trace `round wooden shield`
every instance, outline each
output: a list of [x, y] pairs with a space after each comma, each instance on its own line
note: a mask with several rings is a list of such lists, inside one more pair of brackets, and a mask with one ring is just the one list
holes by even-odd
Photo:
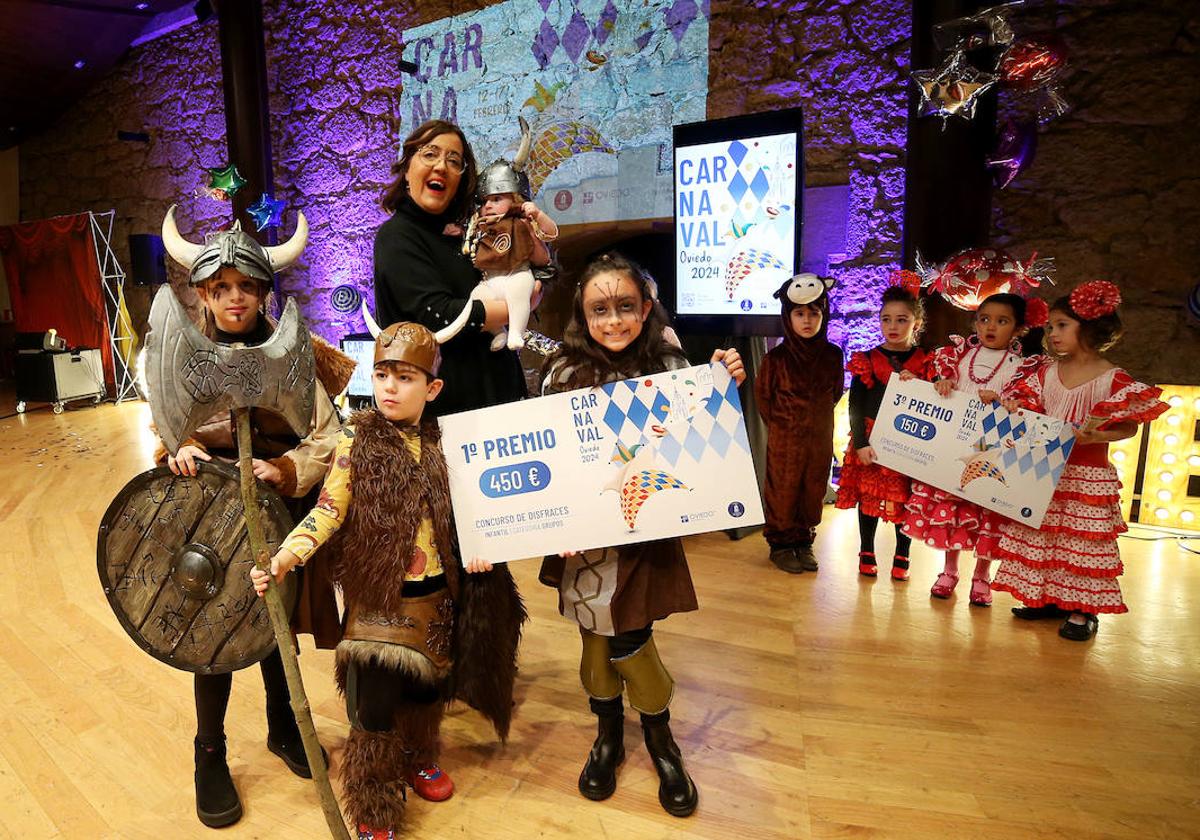
[[[148, 653], [171, 666], [188, 671], [213, 674], [234, 671], [256, 663], [274, 650], [276, 643], [264, 600], [256, 596], [248, 574], [254, 563], [244, 522], [238, 469], [216, 460], [198, 463], [198, 476], [177, 476], [161, 466], [133, 478], [112, 501], [100, 524], [97, 545], [98, 573], [108, 601], [127, 633]], [[259, 482], [257, 486], [262, 522], [269, 550], [273, 553], [292, 528], [292, 520], [280, 496]], [[294, 575], [288, 575], [283, 593], [289, 612], [295, 600]]]

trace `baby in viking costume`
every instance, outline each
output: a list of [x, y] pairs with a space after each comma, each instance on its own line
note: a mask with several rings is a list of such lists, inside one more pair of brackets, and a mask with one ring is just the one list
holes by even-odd
[[508, 308], [508, 325], [493, 338], [491, 350], [520, 350], [524, 345], [535, 285], [533, 268], [551, 265], [552, 257], [545, 243], [555, 240], [559, 231], [553, 219], [532, 202], [529, 180], [524, 170], [529, 157], [531, 136], [525, 120], [521, 117], [522, 141], [514, 161], [496, 160], [480, 173], [475, 195], [479, 206], [469, 223], [464, 237], [463, 252], [484, 275], [483, 281], [473, 290], [463, 310], [455, 320], [436, 334], [438, 343], [444, 343], [459, 333], [467, 324], [475, 300], [504, 300]]
[[[328, 542], [346, 605], [345, 631], [336, 656], [336, 680], [346, 702], [351, 728], [342, 765], [344, 808], [362, 840], [391, 840], [402, 827], [405, 783], [429, 800], [447, 799], [453, 789], [448, 776], [437, 767], [439, 729], [445, 706], [451, 699], [463, 699], [492, 721], [501, 740], [506, 737], [511, 715], [516, 649], [525, 612], [507, 568], [486, 571], [478, 560], [466, 565], [466, 576], [456, 552], [447, 470], [436, 422], [421, 423], [424, 408], [441, 390], [438, 346], [432, 333], [420, 324], [401, 322], [377, 332], [373, 377], [376, 408], [356, 412], [343, 430], [317, 506], [289, 535], [270, 563], [278, 580]], [[251, 574], [260, 593], [266, 590], [267, 572]]]

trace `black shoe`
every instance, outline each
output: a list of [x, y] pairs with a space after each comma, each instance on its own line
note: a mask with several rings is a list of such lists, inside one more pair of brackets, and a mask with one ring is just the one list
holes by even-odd
[[195, 741], [195, 786], [197, 815], [201, 823], [211, 828], [218, 828], [234, 824], [241, 818], [243, 811], [237, 791], [233, 784], [227, 764], [225, 742], [204, 744], [198, 737]]
[[616, 771], [625, 758], [623, 739], [624, 715], [600, 715], [598, 719], [598, 734], [592, 746], [586, 763], [579, 778], [578, 786], [581, 794], [588, 799], [596, 801], [604, 800], [612, 796], [616, 788]]
[[773, 547], [769, 556], [770, 561], [778, 568], [791, 574], [799, 574], [803, 572], [804, 568], [793, 549], [789, 547]]
[[814, 553], [813, 546], [810, 542], [809, 544], [802, 544], [796, 547], [795, 552], [797, 558], [803, 570], [808, 571], [819, 571], [819, 565]]
[[[312, 772], [305, 751], [302, 738], [290, 704], [274, 709], [268, 707], [267, 713], [268, 729], [267, 748], [279, 757], [294, 774], [302, 778], [312, 779]], [[328, 754], [322, 746], [321, 751], [323, 759], [328, 767]]]
[[1038, 607], [1015, 607], [1011, 609], [1013, 616], [1019, 619], [1030, 621], [1037, 620], [1057, 618], [1067, 613], [1055, 604], [1048, 604]]
[[[295, 739], [283, 740], [277, 740], [268, 735], [267, 744], [269, 751], [280, 757], [287, 767], [296, 775], [302, 778], [312, 779], [312, 772], [307, 757], [302, 740], [297, 732]], [[321, 746], [321, 752], [324, 763], [328, 766], [328, 752]]]
[[646, 746], [660, 780], [659, 799], [662, 806], [669, 814], [679, 817], [685, 817], [693, 813], [698, 803], [698, 791], [684, 768], [680, 751], [671, 734], [668, 712], [652, 717], [643, 716], [642, 721]]
[[1084, 616], [1085, 621], [1081, 623], [1072, 622], [1069, 618], [1062, 624], [1058, 632], [1060, 636], [1066, 639], [1076, 641], [1088, 641], [1094, 637], [1098, 629], [1098, 617], [1092, 614], [1084, 613], [1072, 613]]

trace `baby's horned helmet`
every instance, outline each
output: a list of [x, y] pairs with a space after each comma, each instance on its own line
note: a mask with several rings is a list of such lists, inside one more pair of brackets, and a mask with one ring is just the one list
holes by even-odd
[[528, 161], [531, 148], [531, 131], [524, 117], [518, 117], [522, 135], [518, 151], [512, 162], [498, 159], [482, 169], [478, 178], [476, 197], [481, 204], [489, 195], [504, 193], [516, 193], [526, 200], [531, 200], [531, 191], [528, 177], [524, 170]]

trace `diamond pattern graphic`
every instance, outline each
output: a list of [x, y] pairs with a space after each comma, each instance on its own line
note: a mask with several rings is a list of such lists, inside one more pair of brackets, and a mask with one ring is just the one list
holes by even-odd
[[593, 35], [586, 19], [577, 8], [562, 35], [561, 44], [573, 62], [577, 62]]
[[723, 458], [734, 445], [749, 453], [750, 446], [742, 417], [742, 409], [736, 383], [722, 369], [714, 371], [714, 384], [707, 396], [702, 399], [688, 422], [673, 422], [654, 433], [648, 428], [652, 425], [663, 425], [670, 413], [671, 402], [658, 387], [647, 384], [647, 380], [633, 380], [605, 385], [600, 388], [609, 400], [601, 415], [604, 423], [624, 446], [647, 445], [655, 448], [657, 458], [673, 467], [685, 458], [699, 463], [710, 449]]
[[540, 69], [544, 69], [549, 65], [552, 55], [559, 45], [560, 41], [557, 31], [549, 21], [544, 19], [532, 46], [532, 51], [538, 63]]
[[736, 202], [740, 202], [749, 187], [745, 179], [739, 170], [730, 180], [727, 187], [728, 191], [733, 197]]
[[[1064, 425], [1058, 436], [1050, 439], [1039, 445], [1033, 445], [1026, 439], [1030, 431], [1024, 417], [1014, 417], [1001, 407], [991, 406], [981, 419], [980, 425], [984, 433], [975, 443], [975, 448], [982, 450], [1000, 447], [1001, 451], [1000, 466], [1006, 470], [1016, 468], [1021, 475], [1032, 474], [1038, 481], [1049, 477], [1054, 483], [1058, 480], [1074, 445], [1074, 432], [1069, 426]], [[1005, 439], [1012, 442], [1011, 446], [1004, 444]]]
[[750, 190], [760, 202], [765, 198], [770, 188], [769, 182], [763, 170], [760, 168], [755, 175], [750, 185]]
[[734, 162], [736, 166], [740, 166], [748, 151], [747, 147], [739, 141], [735, 140], [729, 146], [727, 150], [728, 155]]
[[677, 43], [681, 42], [689, 26], [699, 16], [695, 0], [677, 0], [667, 11], [665, 18], [667, 27], [674, 37]]
[[609, 38], [616, 23], [618, 15], [618, 10], [611, 0], [608, 0], [598, 19], [597, 23], [593, 31], [593, 36], [597, 46], [602, 46]]
[[670, 401], [657, 387], [647, 384], [645, 380], [629, 380], [602, 386], [602, 392], [609, 398], [602, 417], [605, 424], [619, 440], [629, 446], [639, 443], [645, 443], [647, 439], [646, 428], [652, 421], [659, 423], [664, 422], [670, 409]]

